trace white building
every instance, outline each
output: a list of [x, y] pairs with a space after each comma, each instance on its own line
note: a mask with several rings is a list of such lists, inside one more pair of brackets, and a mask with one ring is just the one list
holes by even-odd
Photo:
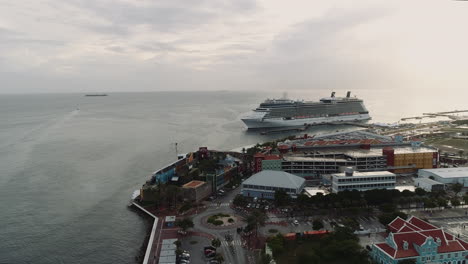
[[396, 177], [393, 173], [386, 171], [362, 172], [354, 172], [348, 167], [344, 173], [332, 174], [332, 192], [335, 193], [342, 191], [348, 190], [352, 190], [365, 191], [375, 189], [395, 189]]
[[460, 183], [464, 185], [464, 187], [468, 187], [468, 167], [461, 167], [457, 168], [448, 168], [426, 169], [420, 169], [418, 172], [418, 177], [429, 178], [432, 176], [435, 181], [445, 184], [449, 184]]

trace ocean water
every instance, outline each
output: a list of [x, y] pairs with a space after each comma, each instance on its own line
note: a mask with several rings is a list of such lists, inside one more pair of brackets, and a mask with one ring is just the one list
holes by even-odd
[[[174, 142], [178, 142], [179, 153], [196, 150], [200, 146], [206, 146], [212, 149], [230, 149], [287, 135], [283, 134], [264, 136], [246, 131], [239, 118], [267, 96], [263, 93], [231, 92], [158, 92], [154, 93], [113, 93], [106, 97], [86, 97], [80, 94], [14, 95], [0, 95], [0, 263], [136, 263], [135, 258], [145, 238], [148, 221], [127, 207], [131, 194], [143, 184], [151, 172], [175, 159]], [[457, 103], [434, 108], [434, 104], [418, 101], [419, 107], [414, 107], [412, 99], [396, 100], [389, 90], [387, 97], [380, 92], [363, 91], [360, 95], [366, 99], [366, 103], [375, 121], [384, 122], [394, 122], [406, 114], [416, 114], [427, 110], [438, 111], [453, 109]], [[325, 132], [351, 128], [319, 127], [307, 133]], [[313, 99], [329, 94], [310, 92], [304, 96]], [[302, 94], [291, 94], [297, 98]]]

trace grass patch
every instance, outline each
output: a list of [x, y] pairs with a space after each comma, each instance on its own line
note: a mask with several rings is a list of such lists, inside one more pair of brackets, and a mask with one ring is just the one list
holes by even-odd
[[[208, 218], [207, 222], [218, 226], [224, 224], [222, 223], [225, 223], [217, 218], [226, 217], [230, 217], [230, 215], [228, 214], [218, 213], [220, 214], [213, 215]], [[230, 223], [234, 222], [234, 220], [235, 219], [229, 218], [228, 222]], [[230, 220], [232, 219], [232, 222]]]

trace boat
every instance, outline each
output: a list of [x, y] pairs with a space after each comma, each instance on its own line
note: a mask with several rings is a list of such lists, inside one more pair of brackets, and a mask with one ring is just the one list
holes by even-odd
[[355, 97], [351, 97], [351, 92], [348, 91], [346, 97], [335, 97], [335, 92], [332, 92], [330, 97], [321, 98], [319, 102], [299, 100], [281, 99], [268, 99], [246, 116], [241, 119], [249, 129], [292, 127], [316, 125], [331, 123], [337, 124], [341, 122], [346, 123], [370, 120], [371, 118], [368, 111], [364, 105], [363, 100]]
[[85, 94], [85, 96], [109, 96], [107, 94], [103, 93], [99, 94]]

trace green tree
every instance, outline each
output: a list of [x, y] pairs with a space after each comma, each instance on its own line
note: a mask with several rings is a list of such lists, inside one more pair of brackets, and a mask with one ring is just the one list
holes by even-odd
[[180, 248], [181, 246], [181, 242], [182, 241], [178, 240], [174, 242], [174, 246], [175, 244], [177, 248]]
[[216, 248], [220, 247], [221, 245], [221, 241], [217, 238], [216, 238], [211, 241], [211, 245]]
[[452, 184], [451, 188], [453, 192], [454, 190], [455, 194], [455, 195], [459, 195], [458, 194], [462, 189], [463, 188], [463, 184], [459, 183], [454, 183], [456, 184]]
[[321, 223], [323, 222], [317, 219], [315, 219], [312, 224], [314, 230], [319, 230], [324, 227], [323, 223]]
[[261, 257], [259, 263], [262, 264], [270, 264], [272, 261], [273, 260], [271, 255], [267, 254], [264, 252], [262, 252]]
[[406, 219], [408, 215], [402, 212], [396, 211], [397, 212], [387, 213], [380, 214], [378, 218], [380, 223], [385, 226], [386, 226], [391, 222], [397, 217], [399, 217], [403, 219]]
[[216, 253], [215, 257], [213, 258], [216, 260], [220, 263], [223, 263], [224, 262], [224, 258], [220, 253]]
[[426, 195], [427, 192], [425, 190], [421, 188], [416, 188], [415, 190], [415, 194], [419, 196], [423, 196]]
[[182, 228], [183, 231], [185, 231], [194, 226], [193, 220], [190, 218], [187, 217], [182, 219], [177, 219], [175, 223], [178, 227]]
[[274, 194], [274, 201], [277, 206], [283, 206], [289, 204], [290, 201], [290, 197], [285, 190], [276, 190]]
[[441, 197], [440, 196], [437, 200], [437, 204], [439, 207], [443, 207], [447, 206], [447, 200]]
[[460, 205], [461, 204], [459, 199], [455, 197], [451, 199], [451, 202], [452, 206], [456, 207]]
[[463, 197], [464, 203], [467, 204], [468, 204], [468, 195], [465, 194]]
[[238, 196], [237, 194], [233, 200], [233, 204], [236, 206], [244, 206], [248, 204], [248, 202], [247, 198], [240, 194], [238, 194]]
[[436, 202], [432, 199], [429, 198], [425, 198], [424, 201], [424, 207], [427, 208], [435, 208], [437, 206]]
[[268, 246], [272, 251], [274, 257], [276, 257], [282, 254], [285, 250], [285, 240], [282, 234], [276, 234], [278, 235], [268, 238], [267, 243], [268, 241]]
[[312, 250], [308, 250], [310, 251], [304, 252], [302, 253], [297, 256], [297, 264], [317, 264], [321, 263], [320, 261], [320, 257]]
[[265, 213], [258, 210], [254, 210], [245, 220], [250, 228], [255, 230], [255, 237], [259, 236], [258, 235], [258, 228], [264, 226], [265, 226], [266, 219], [266, 215]]

